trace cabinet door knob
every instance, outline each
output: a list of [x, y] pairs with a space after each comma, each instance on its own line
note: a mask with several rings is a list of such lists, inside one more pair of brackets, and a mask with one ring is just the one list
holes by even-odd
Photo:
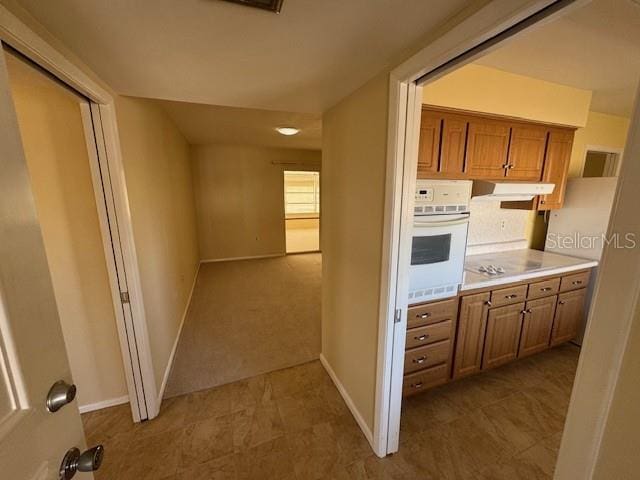
[[490, 307], [492, 306], [492, 302], [489, 300], [488, 299], [485, 303], [486, 305]]
[[560, 305], [564, 305], [565, 303], [565, 301], [561, 300], [558, 302]]

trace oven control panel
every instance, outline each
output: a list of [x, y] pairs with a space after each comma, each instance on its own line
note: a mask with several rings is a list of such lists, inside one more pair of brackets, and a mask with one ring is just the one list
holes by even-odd
[[414, 214], [419, 215], [444, 214], [468, 212], [471, 196], [472, 182], [465, 180], [417, 180], [416, 186]]

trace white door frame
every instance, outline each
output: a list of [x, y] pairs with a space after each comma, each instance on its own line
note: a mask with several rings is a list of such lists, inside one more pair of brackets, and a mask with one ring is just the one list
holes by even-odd
[[[590, 0], [561, 1], [545, 0], [494, 0], [438, 38], [390, 73], [386, 187], [383, 240], [378, 352], [373, 446], [376, 454], [382, 456], [398, 451], [402, 392], [402, 382], [408, 293], [407, 274], [401, 266], [409, 264], [410, 252], [413, 195], [419, 137], [419, 114], [421, 106], [421, 89], [415, 82], [429, 72], [437, 72], [430, 80], [477, 58], [506, 40], [495, 38], [548, 7], [554, 12], [535, 21], [536, 25], [553, 20], [573, 9], [587, 4]], [[479, 45], [483, 47], [481, 51], [474, 51]], [[529, 29], [532, 24], [521, 27]], [[455, 66], [448, 65], [459, 60]]]
[[[112, 292], [113, 301], [133, 419], [137, 421], [154, 418], [159, 413], [159, 403], [154, 376], [140, 279], [117, 127], [113, 95], [54, 47], [36, 33], [5, 7], [0, 4], [0, 40], [55, 77], [90, 100], [92, 107], [84, 106], [82, 111], [86, 134], [96, 132], [96, 146], [88, 149], [101, 230]], [[128, 292], [129, 303], [121, 302], [121, 292]]]

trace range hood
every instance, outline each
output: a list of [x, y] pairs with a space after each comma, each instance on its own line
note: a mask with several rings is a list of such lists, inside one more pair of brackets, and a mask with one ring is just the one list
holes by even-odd
[[545, 195], [553, 192], [555, 185], [552, 183], [530, 182], [509, 182], [489, 181], [473, 180], [472, 197], [479, 199], [506, 201], [526, 201], [531, 200], [538, 195]]

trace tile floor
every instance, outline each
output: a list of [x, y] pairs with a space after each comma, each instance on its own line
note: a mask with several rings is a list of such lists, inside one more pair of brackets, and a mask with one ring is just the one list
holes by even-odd
[[280, 480], [461, 479], [551, 479], [579, 353], [578, 347], [565, 345], [494, 370], [437, 388], [406, 400], [403, 409], [400, 453], [383, 459], [375, 457], [333, 384], [317, 361], [203, 391], [167, 399], [158, 419], [136, 425], [131, 423], [127, 405], [83, 415], [88, 444], [104, 443], [106, 450], [104, 464], [96, 476], [96, 480], [205, 480], [276, 479]]
[[313, 253], [252, 260], [205, 263], [201, 267], [176, 353], [174, 362], [165, 393], [166, 398], [229, 383], [261, 374], [318, 359], [321, 340], [320, 315], [321, 293], [321, 254]]

